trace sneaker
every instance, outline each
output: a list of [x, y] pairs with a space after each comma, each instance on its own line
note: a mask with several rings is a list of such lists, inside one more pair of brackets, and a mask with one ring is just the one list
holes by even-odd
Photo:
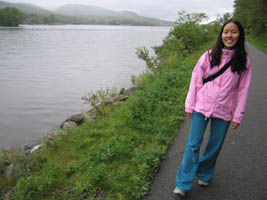
[[208, 186], [210, 184], [207, 182], [205, 182], [201, 180], [198, 180], [198, 184], [201, 186]]
[[184, 192], [178, 188], [176, 187], [173, 192], [174, 193], [184, 197], [185, 196], [185, 192]]

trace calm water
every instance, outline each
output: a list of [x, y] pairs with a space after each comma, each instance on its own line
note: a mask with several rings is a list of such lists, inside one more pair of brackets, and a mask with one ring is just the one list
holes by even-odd
[[30, 141], [42, 136], [48, 131], [59, 126], [61, 122], [71, 115], [76, 114], [89, 109], [89, 105], [83, 103], [81, 97], [91, 91], [95, 91], [101, 88], [110, 88], [115, 85], [118, 89], [131, 86], [130, 79], [131, 75], [137, 75], [144, 71], [145, 67], [145, 63], [137, 58], [135, 52], [135, 48], [139, 46], [145, 46], [149, 48], [156, 45], [160, 45], [170, 29], [165, 27], [100, 26], [68, 25], [66, 26], [22, 26], [18, 28], [0, 28], [0, 147], [7, 148], [18, 145], [23, 145]]

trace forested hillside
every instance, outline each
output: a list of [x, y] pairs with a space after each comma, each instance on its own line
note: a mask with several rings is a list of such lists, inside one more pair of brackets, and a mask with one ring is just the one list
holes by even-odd
[[[56, 12], [49, 11], [34, 5], [26, 3], [8, 3], [0, 0], [0, 9], [11, 8], [15, 8], [19, 10], [22, 14], [19, 22], [25, 24], [51, 24], [49, 25], [58, 24], [83, 24], [106, 25], [126, 25], [149, 26], [172, 26], [175, 24], [173, 22], [161, 20], [159, 19], [139, 16], [135, 13], [128, 11], [115, 11], [93, 6], [73, 5], [67, 5], [60, 7]], [[4, 20], [3, 15], [0, 14], [0, 26], [18, 26], [18, 23], [14, 24], [6, 23], [6, 18], [9, 18], [13, 16], [6, 16], [7, 12], [4, 12], [5, 18]]]
[[21, 23], [22, 19], [22, 14], [17, 8], [11, 7], [5, 7], [7, 8], [0, 9], [0, 26], [17, 26]]
[[235, 0], [234, 3], [234, 9], [235, 7], [234, 13], [234, 17], [242, 22], [248, 32], [249, 33], [255, 35], [265, 35], [266, 37], [267, 27], [267, 0]]
[[75, 4], [68, 4], [61, 6], [55, 10], [55, 13], [63, 15], [78, 16], [112, 16], [131, 17], [138, 17], [138, 15], [136, 13], [128, 11], [116, 11], [96, 6], [91, 6]]
[[0, 8], [12, 7], [16, 8], [22, 12], [26, 14], [32, 14], [47, 15], [53, 13], [49, 11], [41, 8], [37, 6], [31, 4], [25, 3], [9, 3], [2, 1], [0, 1]]
[[257, 48], [266, 53], [267, 53], [267, 0], [235, 0], [234, 3], [234, 18], [238, 19], [244, 25], [246, 32], [246, 39]]

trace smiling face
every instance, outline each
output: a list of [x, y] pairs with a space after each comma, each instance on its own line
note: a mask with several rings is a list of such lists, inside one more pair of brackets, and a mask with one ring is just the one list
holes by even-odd
[[223, 30], [222, 35], [222, 41], [224, 45], [224, 48], [228, 49], [232, 49], [235, 45], [237, 42], [239, 38], [240, 33], [238, 27], [235, 23], [231, 22], [227, 24], [226, 24]]

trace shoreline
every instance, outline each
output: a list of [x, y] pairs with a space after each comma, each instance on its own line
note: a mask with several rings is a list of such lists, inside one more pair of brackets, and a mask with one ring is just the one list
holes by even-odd
[[[130, 78], [131, 74], [136, 75], [141, 74], [145, 69], [145, 63], [137, 58], [135, 54], [135, 47], [145, 43], [148, 46], [157, 45], [161, 43], [161, 37], [167, 35], [168, 28], [154, 27], [131, 27], [127, 28], [122, 27], [97, 26], [100, 28], [88, 27], [83, 28], [66, 28], [71, 30], [66, 32], [64, 28], [42, 28], [37, 30], [30, 28], [24, 31], [3, 30], [1, 35], [6, 38], [3, 42], [2, 47], [6, 47], [0, 54], [3, 59], [4, 66], [0, 82], [2, 86], [0, 90], [3, 95], [1, 106], [0, 124], [1, 128], [0, 144], [1, 148], [21, 147], [33, 142], [50, 130], [57, 127], [61, 122], [71, 115], [89, 110], [90, 106], [82, 104], [81, 97], [91, 91], [95, 91], [102, 87], [130, 87]], [[42, 48], [35, 49], [35, 43], [27, 39], [28, 34], [33, 36], [32, 41], [37, 41], [38, 35], [46, 40], [45, 35], [53, 36], [55, 29], [57, 29], [55, 37], [47, 40], [40, 41]], [[88, 43], [84, 42], [65, 40], [72, 37], [80, 34], [85, 35], [80, 40], [89, 40]], [[17, 36], [21, 36], [20, 41], [27, 42], [23, 48], [9, 41], [16, 41]], [[48, 48], [57, 41], [62, 39], [62, 45], [57, 45], [54, 50]], [[63, 47], [69, 45], [74, 51], [65, 51]], [[105, 37], [107, 36], [107, 40], [95, 39], [97, 35]], [[66, 33], [68, 37], [56, 37], [62, 34]], [[125, 42], [130, 36], [132, 42]], [[93, 45], [97, 45], [97, 49], [104, 49], [99, 52]], [[124, 51], [123, 55], [120, 59], [121, 49]], [[120, 39], [115, 38], [119, 33]], [[112, 48], [112, 52], [109, 52], [108, 48]], [[56, 85], [55, 90], [51, 86]], [[39, 34], [31, 35], [38, 32]], [[101, 58], [105, 55], [105, 59]]]
[[[64, 132], [67, 132], [80, 125], [86, 121], [90, 120], [94, 121], [96, 119], [95, 108], [91, 108], [91, 109], [85, 112], [74, 114], [69, 117], [65, 120], [56, 128], [50, 130], [43, 135], [33, 139], [25, 144], [18, 144], [17, 143], [15, 147], [5, 148], [0, 148], [6, 151], [14, 150], [18, 151], [22, 151], [19, 153], [26, 155], [26, 154], [39, 153], [42, 151], [42, 145], [43, 147], [42, 141], [44, 140], [46, 141], [51, 139], [53, 135], [58, 134], [64, 134]], [[121, 88], [119, 93], [118, 93], [117, 97], [113, 98], [106, 98], [97, 106], [103, 106], [108, 104], [112, 104], [118, 102], [126, 101], [128, 99], [129, 95], [133, 95], [138, 86], [135, 85], [127, 89], [123, 88]], [[1, 154], [1, 149], [0, 152]]]
[[[184, 101], [187, 91], [193, 66], [199, 57], [207, 47], [204, 39], [200, 49], [190, 49], [191, 54], [187, 54], [188, 49], [177, 49], [176, 53], [168, 51], [174, 43], [164, 43], [160, 52], [157, 52], [161, 59], [162, 63], [147, 54], [146, 48], [140, 50], [138, 56], [147, 62], [147, 72], [130, 81], [140, 84], [134, 95], [127, 99], [126, 103], [109, 103], [111, 99], [102, 102], [106, 102], [105, 106], [95, 107], [97, 118], [93, 121], [87, 121], [66, 134], [56, 136], [46, 143], [42, 152], [21, 157], [12, 156], [5, 158], [2, 167], [14, 162], [14, 175], [9, 178], [2, 177], [2, 187], [4, 191], [3, 195], [10, 193], [14, 195], [14, 199], [29, 196], [29, 199], [86, 199], [140, 199], [148, 192], [152, 179], [158, 171], [162, 160], [177, 131], [184, 119]], [[88, 101], [96, 106], [102, 104], [93, 96], [89, 96]], [[14, 181], [8, 188], [8, 181], [14, 177]], [[199, 29], [200, 33], [204, 33], [203, 29]], [[194, 35], [199, 36], [198, 31]], [[177, 26], [178, 31], [181, 26]]]

